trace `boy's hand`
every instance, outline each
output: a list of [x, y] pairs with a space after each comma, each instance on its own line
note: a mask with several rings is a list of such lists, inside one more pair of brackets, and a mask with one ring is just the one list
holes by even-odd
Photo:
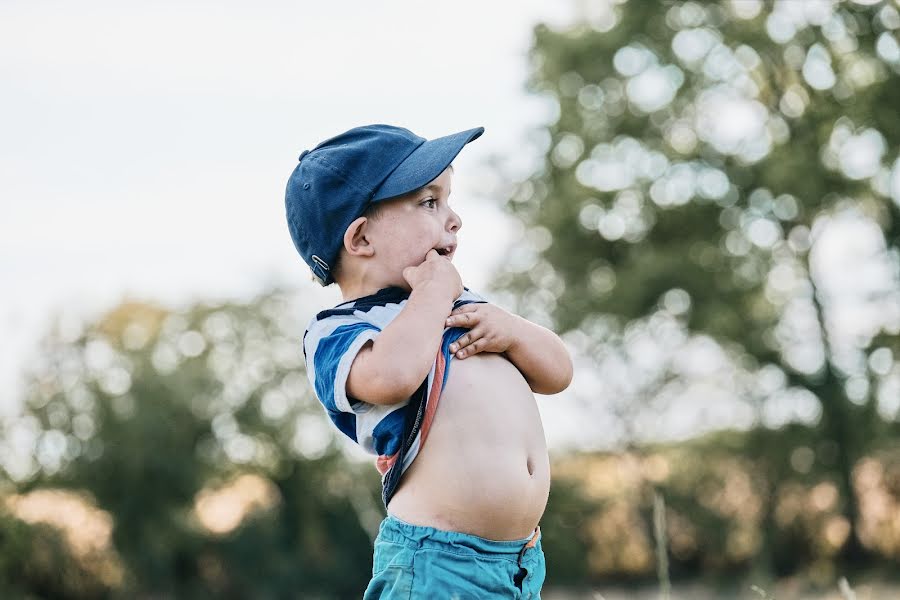
[[447, 327], [463, 327], [471, 329], [449, 346], [449, 350], [458, 358], [465, 358], [481, 352], [490, 352], [499, 353], [506, 352], [516, 341], [512, 333], [515, 329], [517, 317], [497, 306], [487, 303], [470, 303], [452, 311], [445, 323]]
[[423, 262], [419, 266], [405, 268], [401, 274], [413, 290], [422, 285], [435, 285], [439, 289], [447, 294], [452, 302], [463, 293], [463, 285], [459, 273], [451, 261], [443, 257], [435, 250], [431, 249], [427, 253]]

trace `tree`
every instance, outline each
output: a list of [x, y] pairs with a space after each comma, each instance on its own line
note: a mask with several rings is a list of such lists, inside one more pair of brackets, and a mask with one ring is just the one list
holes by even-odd
[[[538, 133], [544, 159], [536, 173], [513, 186], [506, 206], [526, 227], [532, 255], [505, 268], [497, 282], [519, 298], [517, 310], [570, 334], [599, 365], [609, 355], [622, 354], [639, 376], [631, 397], [650, 401], [687, 387], [690, 377], [672, 354], [650, 367], [636, 365], [628, 337], [636, 332], [664, 347], [673, 322], [689, 339], [712, 338], [733, 364], [732, 394], [748, 399], [756, 407], [757, 439], [747, 451], [757, 456], [770, 499], [779, 482], [791, 474], [792, 441], [772, 431], [790, 418], [763, 428], [772, 407], [811, 406], [804, 419], [819, 432], [815, 460], [837, 483], [850, 533], [842, 549], [845, 561], [862, 560], [866, 551], [857, 533], [859, 510], [853, 482], [854, 465], [888, 431], [896, 431], [897, 359], [900, 349], [898, 254], [900, 247], [900, 159], [893, 162], [900, 140], [900, 47], [897, 36], [900, 14], [892, 3], [844, 2], [837, 5], [791, 2], [632, 2], [593, 3], [577, 24], [565, 30], [535, 28], [530, 88], [557, 107], [557, 117]], [[833, 263], [835, 249], [851, 253], [862, 254], [850, 268], [873, 277], [844, 278]], [[846, 325], [850, 310], [859, 317], [854, 328]], [[775, 550], [765, 541], [761, 555]]]
[[[365, 589], [371, 564], [371, 538], [382, 515], [377, 472], [368, 465], [354, 464], [346, 459], [306, 379], [300, 342], [304, 326], [292, 317], [298, 310], [295, 296], [276, 289], [246, 304], [200, 305], [174, 311], [139, 302], [126, 303], [74, 334], [53, 333], [45, 341], [41, 364], [34, 367], [23, 414], [7, 426], [9, 434], [34, 436], [34, 452], [14, 477], [20, 499], [42, 489], [72, 490], [95, 512], [109, 515], [112, 527], [109, 557], [123, 572], [121, 584], [98, 587], [129, 597], [153, 595], [279, 598], [300, 597], [355, 598]], [[97, 586], [55, 588], [59, 597], [97, 597]], [[38, 571], [25, 587], [36, 593], [47, 587], [48, 579]]]

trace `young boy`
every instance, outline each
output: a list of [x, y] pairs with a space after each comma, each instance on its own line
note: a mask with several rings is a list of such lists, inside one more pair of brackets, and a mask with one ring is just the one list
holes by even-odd
[[310, 382], [336, 427], [377, 458], [387, 513], [376, 537], [372, 576], [364, 598], [538, 598], [546, 574], [538, 524], [546, 505], [550, 483], [549, 462], [543, 429], [533, 393], [552, 394], [567, 388], [572, 376], [572, 362], [562, 341], [552, 332], [489, 303], [464, 286], [452, 261], [462, 220], [449, 204], [453, 160], [466, 144], [482, 135], [482, 127], [430, 140], [394, 125], [372, 125], [351, 129], [303, 153], [288, 182], [285, 201], [289, 229], [296, 248], [322, 285], [338, 283], [345, 301], [313, 318], [304, 336], [303, 346]]

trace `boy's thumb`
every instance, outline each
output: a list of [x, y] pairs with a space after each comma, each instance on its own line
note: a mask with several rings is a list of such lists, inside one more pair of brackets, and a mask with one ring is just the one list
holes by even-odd
[[407, 266], [409, 267], [404, 268], [402, 272], [402, 276], [409, 282], [409, 278], [412, 274], [416, 268], [417, 267], [411, 266]]

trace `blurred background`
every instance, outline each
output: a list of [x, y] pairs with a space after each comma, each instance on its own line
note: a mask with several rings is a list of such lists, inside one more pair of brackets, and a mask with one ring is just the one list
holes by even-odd
[[353, 126], [377, 121], [401, 125], [430, 138], [481, 125], [487, 132], [455, 160], [454, 202], [464, 221], [456, 263], [465, 283], [494, 302], [561, 333], [576, 360], [575, 382], [562, 395], [537, 397], [551, 452], [553, 484], [542, 528], [548, 571], [544, 598], [872, 598], [900, 597], [900, 3], [896, 0], [571, 0], [556, 3], [459, 1], [442, 7], [404, 0], [307, 4], [279, 2], [0, 2], [0, 335], [0, 598], [360, 598], [370, 575], [372, 543], [384, 511], [374, 461], [332, 428], [306, 380], [299, 341], [312, 314], [341, 300], [337, 288], [319, 288], [291, 245], [283, 217], [283, 187], [301, 151]]

